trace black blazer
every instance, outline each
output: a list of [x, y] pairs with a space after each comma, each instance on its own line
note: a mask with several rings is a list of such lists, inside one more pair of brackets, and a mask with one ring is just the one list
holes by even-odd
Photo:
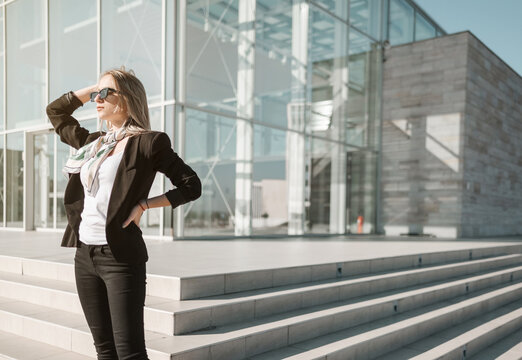
[[[196, 173], [172, 150], [169, 136], [165, 132], [152, 131], [130, 137], [125, 147], [122, 159], [117, 170], [108, 206], [106, 226], [106, 236], [108, 244], [115, 258], [119, 262], [135, 264], [148, 261], [148, 255], [141, 230], [132, 220], [126, 228], [121, 227], [138, 201], [147, 197], [157, 171], [165, 174], [177, 188], [167, 191], [165, 195], [173, 208], [198, 198], [201, 194], [201, 182]], [[71, 90], [52, 102], [45, 109], [56, 133], [60, 136], [61, 141], [77, 149], [105, 134], [99, 131], [91, 133], [80, 125], [78, 121], [70, 115], [79, 107], [84, 105], [81, 101]], [[70, 174], [64, 195], [64, 203], [68, 221], [62, 241], [61, 247], [79, 247], [79, 227], [84, 204], [84, 190], [79, 174]]]

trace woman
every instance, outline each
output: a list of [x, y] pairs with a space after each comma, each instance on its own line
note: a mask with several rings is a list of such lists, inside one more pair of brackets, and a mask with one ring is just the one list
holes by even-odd
[[[62, 141], [78, 150], [67, 162], [63, 170], [69, 179], [64, 195], [64, 202], [68, 219], [68, 223], [61, 246], [77, 247], [74, 260], [76, 284], [81, 305], [93, 337], [98, 359], [148, 359], [145, 346], [143, 316], [145, 297], [147, 252], [139, 224], [141, 216], [147, 209], [166, 206], [175, 207], [198, 198], [201, 193], [201, 183], [196, 173], [173, 152], [169, 138], [165, 133], [151, 130], [145, 90], [140, 80], [122, 66], [119, 70], [114, 69], [101, 74], [97, 85], [66, 93], [47, 106], [47, 113], [56, 132]], [[109, 131], [89, 133], [71, 114], [87, 101], [95, 101], [100, 122], [106, 121]], [[157, 171], [164, 173], [177, 188], [168, 191], [162, 195], [147, 199], [148, 194]]]

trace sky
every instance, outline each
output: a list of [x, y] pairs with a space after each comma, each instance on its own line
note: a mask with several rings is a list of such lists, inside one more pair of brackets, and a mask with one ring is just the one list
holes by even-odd
[[449, 34], [469, 30], [522, 77], [522, 0], [414, 0], [418, 5]]

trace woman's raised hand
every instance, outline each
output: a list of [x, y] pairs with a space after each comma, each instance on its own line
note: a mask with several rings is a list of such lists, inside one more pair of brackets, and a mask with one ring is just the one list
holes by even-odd
[[73, 92], [82, 102], [83, 103], [90, 101], [90, 93], [96, 91], [97, 91], [97, 84], [95, 84], [75, 91]]

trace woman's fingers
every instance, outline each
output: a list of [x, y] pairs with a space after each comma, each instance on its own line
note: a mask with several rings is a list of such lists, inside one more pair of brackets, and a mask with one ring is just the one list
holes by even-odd
[[139, 216], [137, 216], [131, 221], [135, 221], [134, 222], [139, 228], [140, 217], [142, 216], [137, 215]]
[[131, 212], [131, 213], [124, 223], [123, 222], [122, 228], [128, 227], [127, 226], [131, 223], [129, 222], [134, 221], [137, 226], [139, 226], [139, 222], [141, 217], [140, 209], [141, 209], [139, 205], [136, 205]]

